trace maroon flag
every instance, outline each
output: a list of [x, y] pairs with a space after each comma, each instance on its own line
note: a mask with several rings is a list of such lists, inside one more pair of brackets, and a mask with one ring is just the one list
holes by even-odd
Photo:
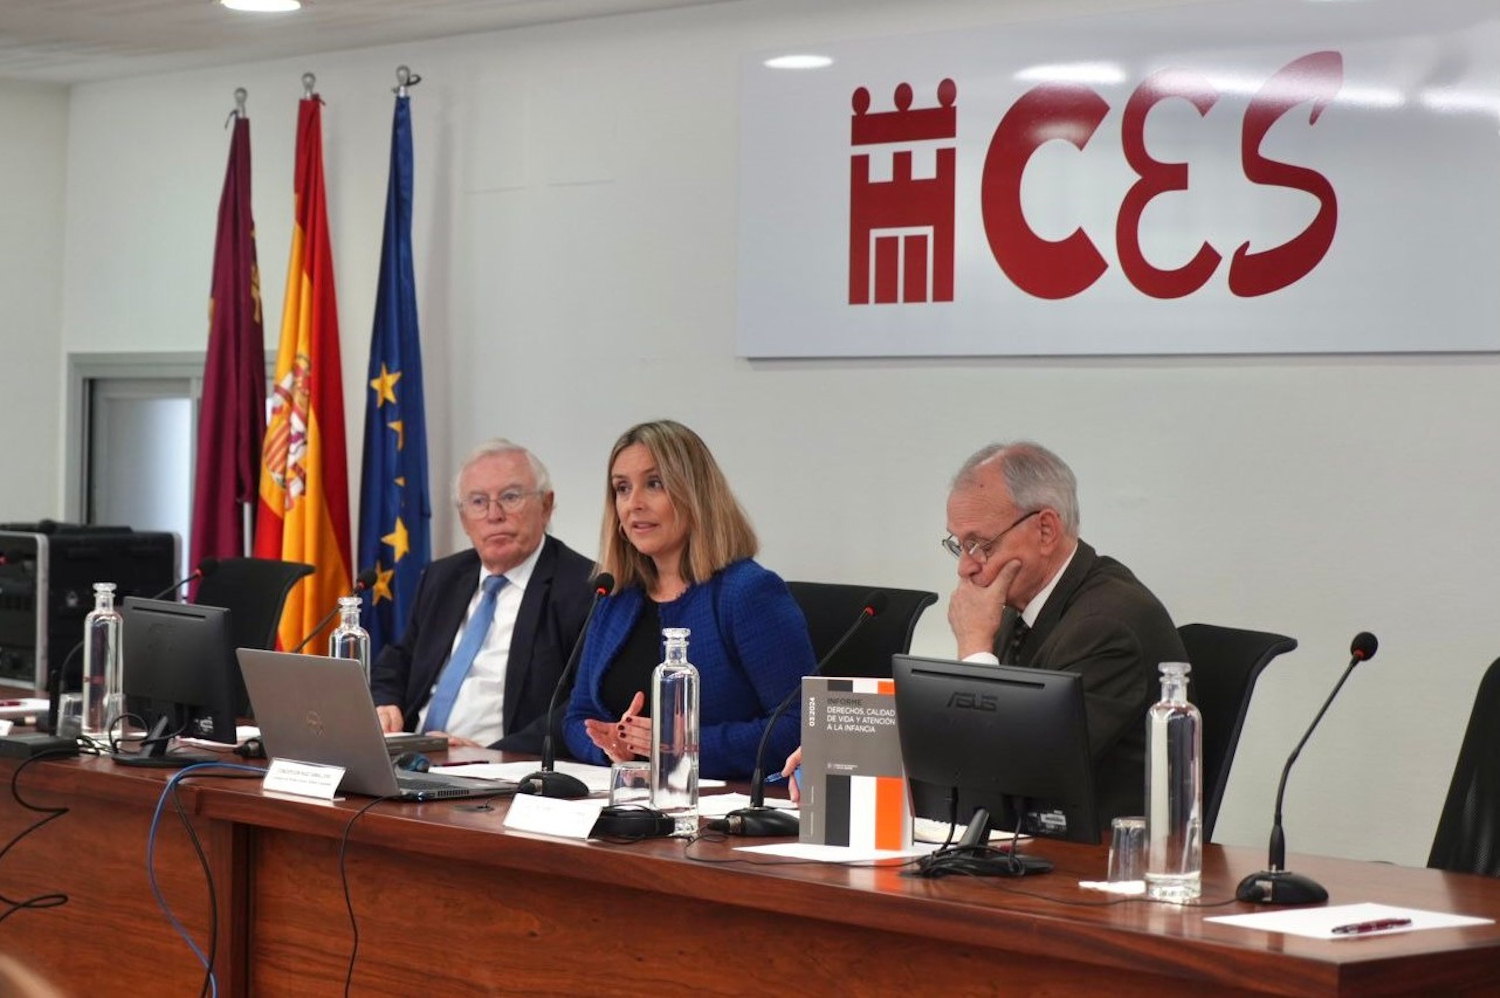
[[239, 557], [247, 554], [245, 509], [257, 504], [262, 445], [266, 420], [266, 378], [260, 292], [251, 204], [249, 122], [242, 112], [236, 115], [219, 211], [210, 302], [209, 337], [199, 418], [189, 564], [197, 566], [203, 558]]

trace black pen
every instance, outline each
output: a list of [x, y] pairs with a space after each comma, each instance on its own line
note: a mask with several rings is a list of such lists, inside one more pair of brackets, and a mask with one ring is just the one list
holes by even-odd
[[1370, 921], [1340, 925], [1333, 927], [1331, 933], [1338, 935], [1355, 935], [1411, 926], [1412, 922], [1411, 918], [1385, 918]]

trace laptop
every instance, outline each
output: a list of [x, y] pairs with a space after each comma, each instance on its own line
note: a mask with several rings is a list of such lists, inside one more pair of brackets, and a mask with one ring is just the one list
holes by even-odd
[[514, 794], [516, 783], [396, 770], [393, 765], [364, 673], [357, 660], [243, 648], [236, 652], [267, 757], [344, 767], [345, 773], [339, 788], [346, 792], [411, 801]]

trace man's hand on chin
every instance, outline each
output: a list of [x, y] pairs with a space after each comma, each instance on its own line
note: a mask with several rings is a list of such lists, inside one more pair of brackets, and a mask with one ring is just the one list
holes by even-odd
[[993, 581], [986, 586], [977, 581], [978, 576], [962, 576], [950, 598], [948, 620], [957, 642], [958, 658], [962, 659], [979, 652], [993, 652], [1010, 588], [1022, 567], [1020, 560], [1012, 560], [1004, 565]]

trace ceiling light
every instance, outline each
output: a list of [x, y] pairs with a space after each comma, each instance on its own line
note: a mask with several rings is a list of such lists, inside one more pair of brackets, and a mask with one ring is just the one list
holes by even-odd
[[833, 60], [828, 56], [809, 54], [793, 54], [766, 59], [763, 64], [768, 68], [781, 69], [810, 69], [823, 68], [832, 64]]
[[301, 8], [302, 4], [301, 0], [219, 0], [220, 4], [229, 9], [242, 12], [265, 13], [275, 13], [295, 11]]
[[1015, 79], [1022, 81], [1059, 82], [1106, 85], [1123, 83], [1126, 77], [1124, 70], [1116, 64], [1108, 62], [1091, 63], [1086, 62], [1030, 66], [1014, 74]]

